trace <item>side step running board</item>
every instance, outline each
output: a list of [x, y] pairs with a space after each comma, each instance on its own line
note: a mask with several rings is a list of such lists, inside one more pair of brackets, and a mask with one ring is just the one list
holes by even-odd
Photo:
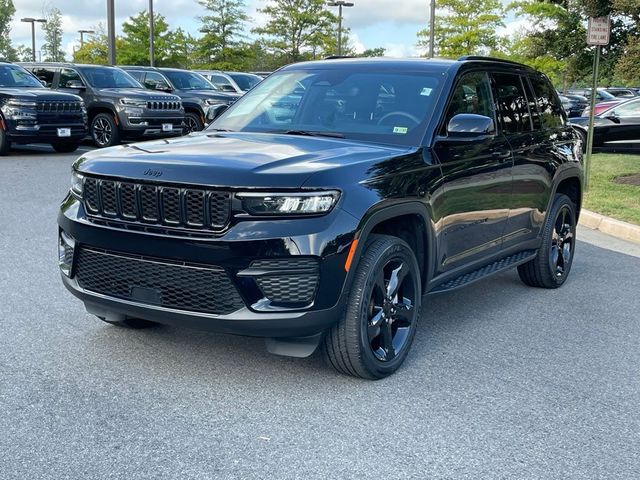
[[429, 294], [440, 293], [457, 289], [468, 285], [474, 282], [524, 263], [534, 258], [537, 254], [535, 250], [526, 250], [501, 259], [474, 271], [461, 275], [437, 286], [432, 290], [427, 293]]

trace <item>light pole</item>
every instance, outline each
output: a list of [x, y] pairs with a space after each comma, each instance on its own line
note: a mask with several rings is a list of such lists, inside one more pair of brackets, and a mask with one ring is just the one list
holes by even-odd
[[36, 46], [35, 37], [35, 24], [36, 22], [41, 23], [46, 23], [46, 19], [41, 19], [43, 18], [38, 19], [30, 17], [26, 17], [28, 18], [22, 18], [20, 22], [31, 23], [32, 37], [32, 59], [35, 63], [36, 59], [36, 55], [35, 44]]
[[435, 29], [435, 24], [436, 4], [435, 0], [430, 0], [430, 8], [429, 31], [429, 58], [433, 58], [434, 56]]
[[338, 56], [342, 56], [342, 23], [343, 17], [342, 13], [343, 7], [353, 7], [354, 3], [341, 0], [333, 0], [328, 3], [329, 6], [339, 6], [338, 25]]
[[107, 26], [108, 48], [108, 60], [110, 65], [116, 65], [116, 56], [115, 33], [115, 11], [114, 0], [107, 0]]
[[90, 30], [80, 29], [82, 30], [78, 30], [78, 32], [80, 35], [80, 48], [82, 48], [84, 44], [84, 39], [83, 35], [86, 34], [94, 34], [95, 32], [94, 30]]
[[149, 48], [150, 62], [150, 66], [153, 67], [155, 62], [154, 57], [154, 21], [153, 4], [153, 0], [149, 0], [149, 25], [150, 35]]

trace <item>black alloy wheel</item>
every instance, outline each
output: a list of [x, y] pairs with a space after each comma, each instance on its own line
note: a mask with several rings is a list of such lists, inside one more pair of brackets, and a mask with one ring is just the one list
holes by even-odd
[[565, 282], [571, 269], [574, 257], [576, 244], [576, 227], [577, 221], [576, 208], [570, 198], [563, 194], [556, 194], [552, 207], [548, 213], [543, 233], [543, 239], [536, 258], [518, 267], [519, 276], [524, 283], [530, 286], [544, 288], [558, 288]]
[[119, 131], [114, 119], [110, 114], [100, 113], [94, 117], [91, 123], [91, 136], [96, 146], [100, 148], [110, 147], [119, 144]]
[[421, 287], [420, 272], [416, 258], [410, 246], [400, 238], [386, 235], [372, 235], [366, 245], [354, 274], [344, 314], [325, 336], [323, 347], [325, 358], [338, 371], [345, 374], [368, 379], [381, 379], [395, 372], [404, 361], [410, 349], [417, 327], [421, 305]]
[[185, 114], [184, 123], [185, 127], [184, 131], [186, 135], [187, 134], [194, 132], [203, 130], [204, 126], [203, 122], [198, 114], [192, 112], [188, 112]]

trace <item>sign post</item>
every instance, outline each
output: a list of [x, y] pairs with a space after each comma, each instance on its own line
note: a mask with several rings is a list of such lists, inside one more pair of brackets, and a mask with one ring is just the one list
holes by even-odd
[[590, 102], [590, 115], [588, 127], [587, 144], [585, 162], [584, 168], [585, 172], [585, 182], [584, 187], [586, 192], [589, 188], [591, 162], [593, 143], [594, 118], [596, 98], [598, 82], [598, 74], [601, 49], [602, 45], [608, 45], [610, 40], [610, 16], [604, 17], [593, 17], [589, 18], [587, 35], [587, 44], [596, 46], [594, 57], [592, 86]]

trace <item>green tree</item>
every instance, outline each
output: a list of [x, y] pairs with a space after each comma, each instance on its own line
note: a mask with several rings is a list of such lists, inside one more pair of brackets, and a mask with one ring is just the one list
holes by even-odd
[[629, 86], [640, 86], [640, 36], [639, 36], [629, 38], [629, 39], [625, 47], [624, 53], [619, 58], [615, 68], [615, 77], [620, 80], [625, 84]]
[[[435, 51], [438, 56], [456, 58], [463, 55], [484, 54], [500, 48], [500, 38], [497, 33], [497, 29], [503, 26], [504, 9], [500, 0], [440, 0], [438, 4], [438, 10], [435, 23]], [[425, 29], [418, 33], [418, 46], [428, 46], [429, 31]]]
[[64, 51], [62, 49], [62, 36], [63, 34], [61, 13], [59, 9], [54, 6], [45, 12], [45, 17], [47, 21], [43, 26], [44, 35], [45, 39], [45, 43], [42, 48], [43, 52], [44, 61], [65, 61]]
[[24, 62], [32, 61], [32, 50], [31, 48], [26, 46], [26, 45], [21, 44], [16, 47], [15, 52], [15, 60], [18, 61], [26, 61]]
[[249, 19], [245, 11], [245, 5], [243, 0], [199, 0], [200, 4], [207, 10], [208, 14], [199, 18], [201, 23], [200, 31], [204, 34], [198, 43], [198, 49], [200, 56], [206, 63], [222, 65], [233, 65], [245, 56], [246, 45], [242, 43], [244, 27], [245, 22]]
[[334, 37], [334, 27], [338, 18], [328, 10], [324, 0], [275, 0], [258, 11], [268, 16], [268, 20], [265, 26], [253, 29], [253, 33], [264, 36], [264, 44], [276, 55], [280, 55], [285, 58], [287, 62], [295, 62], [310, 58], [314, 50], [318, 51], [328, 40]]
[[379, 48], [375, 48], [367, 49], [358, 56], [365, 57], [381, 57], [385, 55], [386, 49], [387, 48], [381, 47], [377, 47]]
[[[74, 54], [73, 61], [77, 63], [81, 63], [101, 65], [108, 65], [108, 41], [104, 25], [102, 24], [97, 25], [99, 26], [91, 28], [97, 33], [91, 34], [85, 38], [83, 46], [75, 51]], [[120, 39], [116, 39], [116, 51], [118, 51], [118, 45], [122, 43]]]
[[0, 0], [0, 59], [14, 60], [16, 56], [16, 52], [11, 43], [10, 37], [11, 23], [16, 10], [12, 0]]

